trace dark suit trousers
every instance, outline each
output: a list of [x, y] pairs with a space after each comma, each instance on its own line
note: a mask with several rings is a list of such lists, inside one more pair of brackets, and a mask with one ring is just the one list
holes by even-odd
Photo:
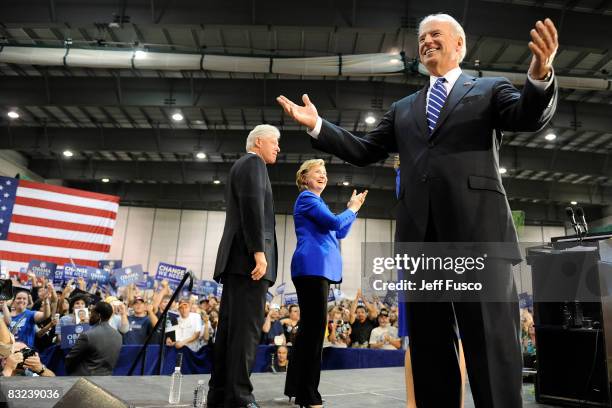
[[[522, 407], [522, 361], [519, 332], [520, 323], [518, 301], [510, 262], [490, 259], [486, 262], [496, 262], [495, 273], [491, 278], [505, 280], [506, 291], [500, 296], [508, 299], [504, 302], [408, 302], [406, 306], [416, 403], [419, 408], [459, 407], [461, 387], [457, 333], [458, 326], [463, 346], [471, 390], [476, 408], [513, 408]], [[426, 236], [428, 241], [435, 241], [435, 233], [432, 229], [430, 220]]]
[[265, 309], [266, 295], [270, 282], [266, 280], [253, 281], [249, 275], [227, 274], [222, 275], [223, 290], [220, 305], [218, 329], [214, 346], [213, 366], [209, 386], [208, 400], [210, 405], [223, 405], [228, 408], [243, 406], [255, 401], [252, 391], [253, 387], [249, 377], [255, 358], [265, 316]]
[[321, 360], [323, 343], [327, 321], [327, 307], [329, 287], [329, 281], [322, 277], [306, 276], [293, 279], [297, 294], [300, 308], [300, 318], [299, 327], [288, 368], [285, 387], [285, 396], [295, 396], [295, 403], [305, 405], [322, 405], [322, 400], [318, 388], [320, 380]]

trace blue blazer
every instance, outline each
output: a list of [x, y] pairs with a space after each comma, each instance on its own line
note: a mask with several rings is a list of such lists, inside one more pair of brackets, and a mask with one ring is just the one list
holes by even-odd
[[294, 221], [297, 240], [296, 248], [292, 258], [291, 267], [292, 278], [304, 276], [316, 276], [326, 278], [332, 282], [337, 283], [342, 282], [342, 260], [338, 240], [346, 237], [352, 224], [356, 218], [356, 214], [352, 210], [348, 209], [337, 215], [333, 214], [326, 205], [322, 198], [307, 190], [300, 193], [294, 207]]

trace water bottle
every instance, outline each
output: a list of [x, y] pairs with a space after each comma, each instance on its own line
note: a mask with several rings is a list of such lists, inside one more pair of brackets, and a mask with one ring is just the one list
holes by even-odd
[[197, 386], [194, 391], [193, 408], [204, 408], [206, 403], [206, 388], [204, 380], [198, 380]]
[[171, 377], [171, 382], [169, 398], [169, 404], [175, 404], [180, 402], [180, 398], [182, 381], [181, 367], [175, 367], [175, 370]]

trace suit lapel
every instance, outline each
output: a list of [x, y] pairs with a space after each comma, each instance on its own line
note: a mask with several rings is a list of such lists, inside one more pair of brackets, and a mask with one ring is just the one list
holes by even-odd
[[429, 85], [427, 85], [419, 91], [414, 100], [412, 109], [411, 109], [414, 120], [420, 132], [420, 134], [423, 138], [428, 139], [429, 137], [427, 124], [426, 111], [426, 97]]
[[464, 96], [474, 88], [476, 78], [466, 75], [462, 73], [458, 78], [453, 87], [445, 103], [435, 127], [431, 135], [431, 138], [435, 136], [441, 126]]

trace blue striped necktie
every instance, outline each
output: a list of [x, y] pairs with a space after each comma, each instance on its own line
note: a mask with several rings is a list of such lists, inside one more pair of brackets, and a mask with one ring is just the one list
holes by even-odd
[[446, 78], [442, 77], [437, 79], [430, 91], [426, 114], [427, 118], [428, 126], [430, 135], [432, 134], [437, 122], [447, 97], [446, 90], [444, 86], [445, 79]]

